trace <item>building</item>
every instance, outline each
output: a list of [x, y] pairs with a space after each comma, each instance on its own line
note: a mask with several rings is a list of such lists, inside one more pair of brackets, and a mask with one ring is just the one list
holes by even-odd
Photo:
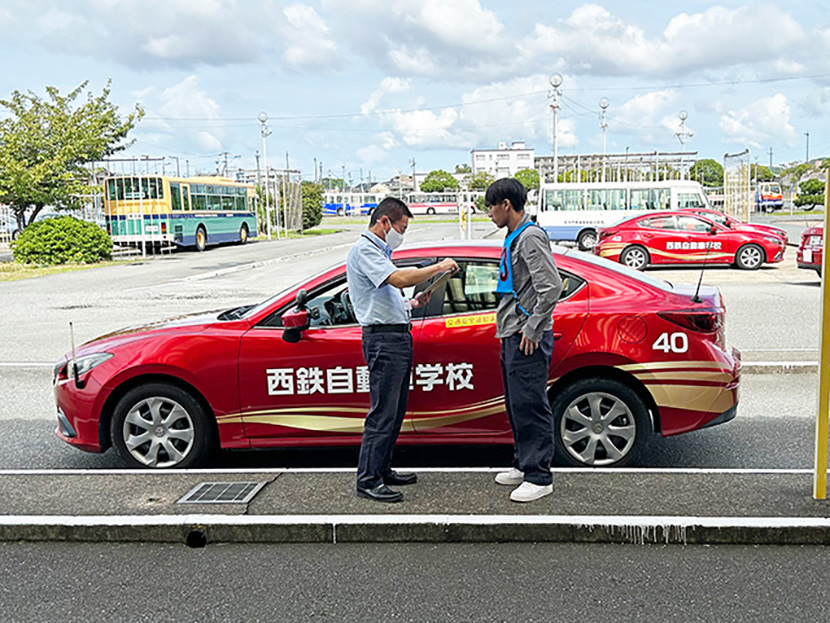
[[487, 172], [497, 179], [514, 176], [520, 169], [534, 169], [534, 150], [526, 148], [524, 141], [513, 141], [509, 148], [505, 142], [500, 142], [497, 149], [475, 149], [471, 151], [472, 163], [472, 174], [474, 175], [480, 172]]

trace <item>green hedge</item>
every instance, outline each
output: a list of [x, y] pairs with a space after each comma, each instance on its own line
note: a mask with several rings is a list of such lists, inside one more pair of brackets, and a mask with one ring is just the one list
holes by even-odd
[[12, 249], [15, 261], [23, 264], [54, 265], [70, 263], [92, 263], [110, 259], [112, 254], [112, 241], [109, 235], [96, 224], [80, 220], [70, 216], [60, 216], [36, 222], [24, 229], [12, 244]]

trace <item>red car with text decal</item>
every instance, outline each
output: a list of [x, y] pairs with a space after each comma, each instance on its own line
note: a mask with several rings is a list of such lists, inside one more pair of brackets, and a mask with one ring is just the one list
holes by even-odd
[[598, 240], [593, 253], [639, 270], [651, 265], [690, 264], [733, 264], [742, 269], [753, 270], [765, 263], [776, 263], [783, 260], [786, 245], [783, 239], [775, 235], [746, 230], [733, 230], [702, 216], [684, 211], [663, 211], [634, 217], [598, 230]]
[[[59, 438], [85, 451], [100, 452], [113, 445], [128, 464], [141, 468], [187, 467], [202, 463], [216, 447], [231, 449], [359, 444], [369, 399], [368, 373], [361, 353], [361, 328], [356, 323], [347, 288], [345, 265], [339, 265], [260, 304], [175, 319], [148, 326], [128, 328], [88, 342], [56, 364], [54, 378]], [[726, 422], [736, 415], [740, 372], [739, 354], [724, 343], [724, 303], [717, 288], [676, 286], [596, 257], [565, 249], [556, 249], [555, 260], [563, 278], [564, 289], [554, 313], [555, 346], [550, 371], [550, 396], [556, 420], [557, 458], [566, 465], [629, 465], [655, 433], [670, 436]], [[428, 305], [413, 316], [414, 359], [409, 406], [399, 441], [405, 444], [512, 444], [506, 416], [495, 324], [500, 243], [467, 241], [402, 248], [392, 258], [401, 267], [423, 265], [445, 257], [455, 257], [461, 270], [435, 291]]]
[[801, 239], [796, 258], [798, 268], [813, 270], [820, 276], [822, 275], [824, 227], [821, 225], [808, 228], [802, 232]]
[[684, 208], [680, 211], [696, 214], [709, 219], [729, 229], [740, 231], [751, 231], [779, 237], [783, 239], [785, 247], [788, 241], [788, 234], [784, 229], [764, 224], [750, 223], [746, 223], [724, 213], [719, 211], [707, 208], [696, 208]]

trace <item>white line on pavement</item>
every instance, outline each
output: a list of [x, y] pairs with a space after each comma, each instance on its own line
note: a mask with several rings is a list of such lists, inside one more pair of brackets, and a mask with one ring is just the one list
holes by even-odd
[[32, 368], [38, 368], [45, 367], [52, 368], [56, 363], [36, 362], [0, 362], [0, 367], [9, 367]]

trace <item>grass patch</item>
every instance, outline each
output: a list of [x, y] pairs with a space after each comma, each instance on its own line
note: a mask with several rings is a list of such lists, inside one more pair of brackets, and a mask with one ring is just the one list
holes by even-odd
[[46, 266], [26, 265], [15, 262], [8, 262], [0, 263], [0, 282], [6, 282], [32, 278], [109, 266], [129, 264], [132, 260], [126, 261], [120, 260], [87, 264], [69, 264], [54, 266]]

